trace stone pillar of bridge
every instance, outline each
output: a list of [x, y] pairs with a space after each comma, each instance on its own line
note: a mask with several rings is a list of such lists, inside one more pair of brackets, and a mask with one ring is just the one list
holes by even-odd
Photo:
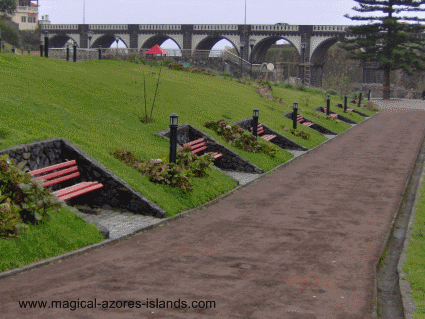
[[195, 48], [192, 48], [192, 43], [193, 25], [181, 25], [181, 31], [183, 35], [182, 60], [184, 62], [189, 62], [191, 58], [192, 52]]
[[137, 24], [129, 24], [128, 27], [128, 32], [130, 36], [130, 39], [129, 48], [136, 49], [138, 48], [138, 41], [139, 25]]
[[310, 85], [316, 87], [321, 87], [322, 85], [323, 70], [324, 64], [320, 64], [316, 63], [312, 65], [311, 64], [310, 73]]
[[[240, 38], [241, 39], [239, 40], [244, 42], [244, 47], [242, 51], [242, 59], [248, 61], [249, 53], [250, 49], [249, 46], [249, 42], [251, 27], [250, 25], [239, 25], [238, 28]], [[240, 47], [237, 49], [240, 50]]]
[[311, 84], [312, 77], [312, 73], [315, 68], [311, 66], [310, 59], [310, 51], [312, 47], [311, 39], [313, 30], [313, 26], [307, 25], [303, 25], [299, 27], [299, 32], [301, 35], [299, 62], [299, 76], [302, 80], [304, 84]]
[[85, 24], [81, 24], [79, 25], [78, 26], [78, 32], [80, 35], [80, 40], [79, 47], [82, 48], [88, 48], [88, 37], [87, 33], [89, 30], [89, 25]]

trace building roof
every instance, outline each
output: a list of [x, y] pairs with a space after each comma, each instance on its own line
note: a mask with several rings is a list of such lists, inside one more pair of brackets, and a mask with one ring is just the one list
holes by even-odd
[[158, 45], [156, 43], [156, 45], [146, 52], [146, 54], [150, 54], [154, 55], [155, 54], [165, 55], [169, 54]]

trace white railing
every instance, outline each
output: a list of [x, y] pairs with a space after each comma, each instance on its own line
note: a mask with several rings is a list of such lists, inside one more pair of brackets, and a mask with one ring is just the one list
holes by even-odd
[[324, 25], [320, 26], [313, 26], [313, 31], [319, 31], [336, 32], [345, 32], [346, 28], [348, 28], [348, 26], [335, 26]]
[[207, 30], [205, 31], [214, 30], [238, 30], [238, 25], [234, 24], [230, 24], [225, 25], [221, 24], [196, 24], [198, 25], [194, 25], [193, 29], [196, 30]]
[[89, 27], [89, 29], [94, 30], [126, 30], [128, 29], [128, 25], [124, 24], [90, 24]]
[[181, 25], [179, 24], [142, 24], [138, 26], [140, 30], [181, 30]]
[[18, 13], [27, 12], [38, 12], [38, 7], [36, 6], [17, 6], [16, 10]]
[[41, 29], [48, 30], [57, 29], [64, 30], [68, 30], [70, 29], [74, 30], [78, 30], [78, 24], [42, 24], [41, 27]]
[[299, 26], [297, 25], [252, 25], [250, 30], [257, 31], [299, 31]]

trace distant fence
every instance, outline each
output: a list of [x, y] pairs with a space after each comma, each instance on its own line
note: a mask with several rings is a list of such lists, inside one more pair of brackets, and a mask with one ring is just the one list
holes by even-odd
[[[101, 48], [101, 55], [102, 59], [111, 59], [118, 58], [127, 59], [133, 55], [141, 56], [147, 59], [160, 59], [166, 57], [172, 58], [181, 61], [187, 62], [207, 60], [211, 58], [221, 59], [224, 55], [224, 51], [220, 50], [182, 50], [176, 49], [166, 50], [167, 54], [166, 56], [158, 56], [146, 55], [146, 53], [149, 49], [116, 48]], [[89, 49], [77, 48], [77, 61], [98, 60], [99, 56], [99, 49]], [[66, 60], [67, 56], [67, 48], [49, 48], [49, 58], [62, 60]], [[71, 62], [73, 59], [73, 47], [69, 47], [69, 58]]]

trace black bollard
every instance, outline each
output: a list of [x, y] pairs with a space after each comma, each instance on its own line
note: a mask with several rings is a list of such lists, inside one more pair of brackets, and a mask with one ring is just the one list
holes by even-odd
[[371, 95], [371, 88], [369, 88], [368, 93], [368, 101], [370, 101]]
[[177, 156], [177, 137], [178, 119], [178, 115], [174, 113], [170, 115], [170, 126], [169, 124], [170, 132], [170, 147], [169, 162], [172, 163], [176, 164]]
[[259, 111], [256, 107], [253, 111], [253, 134], [256, 138], [257, 140], [258, 130], [258, 125]]
[[297, 116], [298, 102], [294, 102], [293, 107], [292, 120], [293, 118], [293, 129], [297, 129]]
[[48, 50], [49, 42], [49, 38], [46, 33], [46, 36], [44, 38], [44, 55], [47, 59], [48, 57]]
[[76, 62], [77, 60], [77, 46], [76, 42], [74, 42], [73, 47], [73, 62]]
[[40, 41], [40, 57], [43, 57], [43, 53], [44, 49], [43, 47], [43, 43], [44, 42]]
[[328, 117], [330, 114], [330, 96], [328, 93], [327, 97], [327, 101], [326, 114]]
[[362, 90], [360, 90], [358, 102], [358, 107], [362, 106], [361, 105], [362, 95]]
[[99, 60], [101, 60], [101, 46], [99, 46], [98, 53]]
[[67, 43], [66, 50], [66, 60], [68, 63], [70, 56], [70, 51], [69, 46]]
[[347, 95], [345, 95], [344, 100], [344, 113], [346, 113], [347, 107], [347, 102], [348, 98]]
[[12, 49], [12, 53], [15, 53], [15, 46], [13, 44]]

